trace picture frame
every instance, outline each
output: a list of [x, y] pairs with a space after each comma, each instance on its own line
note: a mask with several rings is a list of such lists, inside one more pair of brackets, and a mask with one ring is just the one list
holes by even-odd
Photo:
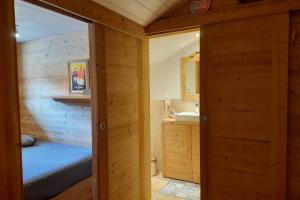
[[89, 60], [85, 59], [86, 60], [73, 60], [68, 62], [68, 75], [69, 93], [72, 95], [83, 95], [85, 90], [89, 89]]

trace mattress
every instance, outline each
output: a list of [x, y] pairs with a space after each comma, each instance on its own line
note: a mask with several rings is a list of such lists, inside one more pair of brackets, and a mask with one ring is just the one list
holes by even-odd
[[88, 148], [60, 144], [49, 142], [38, 141], [34, 146], [22, 148], [23, 172], [24, 198], [26, 200], [46, 200], [54, 197], [76, 184], [89, 177], [92, 175], [92, 150]]

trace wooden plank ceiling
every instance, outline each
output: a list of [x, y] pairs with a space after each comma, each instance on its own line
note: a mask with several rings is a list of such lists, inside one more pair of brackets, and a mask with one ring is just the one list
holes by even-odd
[[82, 30], [87, 30], [88, 26], [86, 23], [58, 13], [39, 7], [29, 3], [27, 3], [21, 0], [15, 0], [15, 10], [17, 30], [20, 36], [17, 40], [19, 42], [23, 42], [43, 38], [61, 34]]
[[164, 13], [179, 4], [183, 0], [125, 0], [127, 1], [121, 0], [92, 0], [95, 2], [100, 4], [105, 7], [114, 11], [144, 26], [148, 25], [151, 22], [158, 18]]

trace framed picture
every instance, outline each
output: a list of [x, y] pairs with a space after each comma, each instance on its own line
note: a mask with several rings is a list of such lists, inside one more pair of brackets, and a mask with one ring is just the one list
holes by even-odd
[[89, 87], [88, 60], [76, 60], [72, 61], [69, 61], [68, 66], [69, 86], [70, 94], [83, 94], [83, 91], [90, 88]]

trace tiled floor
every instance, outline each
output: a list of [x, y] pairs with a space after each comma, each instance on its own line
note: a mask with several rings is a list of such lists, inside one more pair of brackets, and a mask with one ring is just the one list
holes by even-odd
[[165, 195], [161, 194], [160, 191], [163, 188], [169, 183], [167, 182], [171, 179], [164, 178], [160, 175], [152, 177], [151, 182], [152, 180], [151, 186], [152, 184], [152, 200], [183, 200], [182, 198], [178, 198], [173, 196]]

